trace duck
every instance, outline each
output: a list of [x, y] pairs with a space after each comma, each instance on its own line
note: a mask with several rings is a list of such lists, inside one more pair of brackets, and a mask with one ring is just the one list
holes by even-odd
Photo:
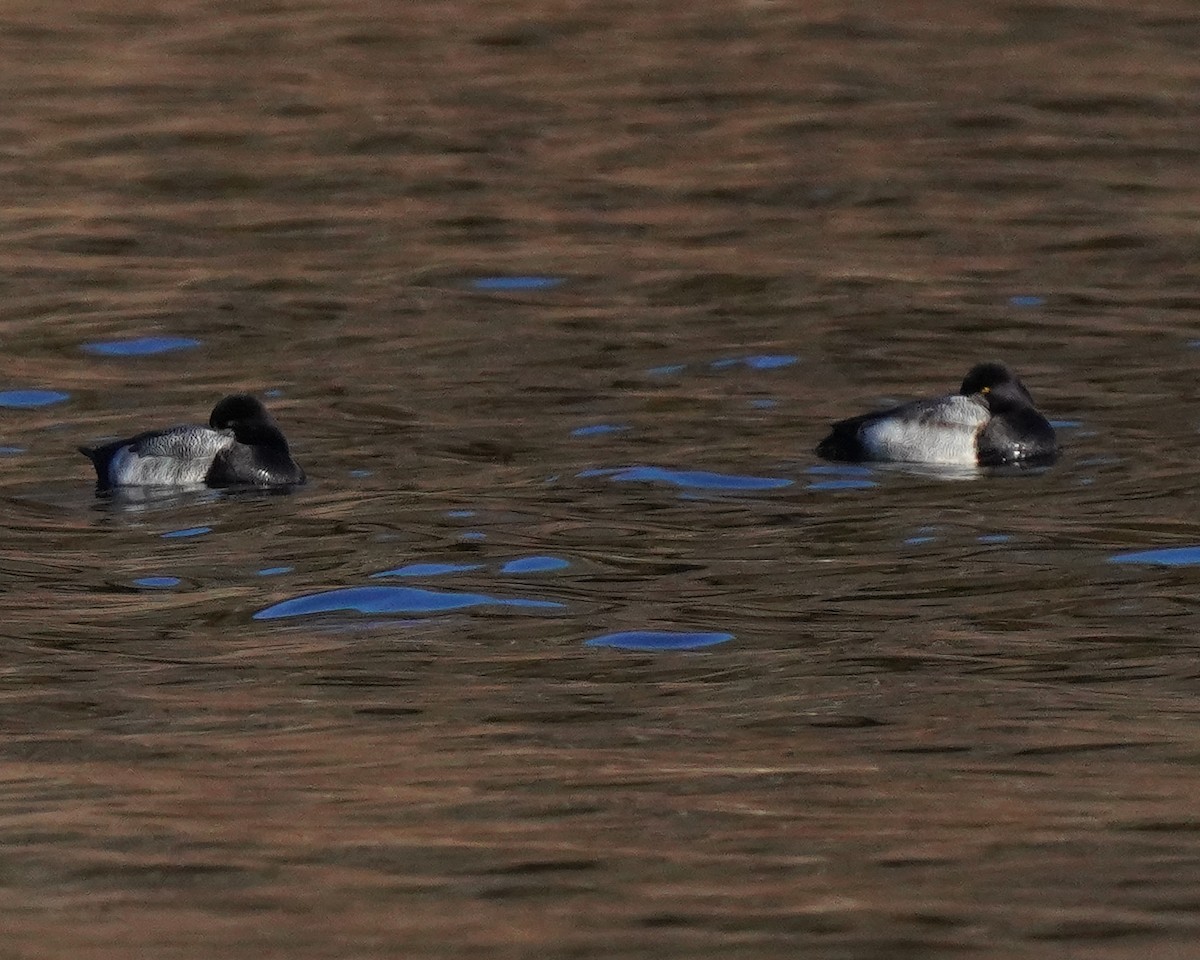
[[248, 394], [232, 394], [221, 399], [212, 410], [208, 426], [184, 425], [150, 431], [95, 447], [78, 447], [79, 451], [91, 460], [97, 472], [97, 485], [100, 490], [136, 486], [184, 487], [193, 486], [224, 487], [242, 485], [261, 487], [295, 486], [306, 482], [305, 471], [293, 460], [286, 437], [260, 400]]
[[886, 410], [861, 415], [835, 423], [816, 449], [817, 455], [830, 460], [856, 462], [873, 461], [985, 466], [1047, 464], [1057, 457], [1059, 450], [1053, 426], [1037, 409], [1029, 391], [1005, 364], [993, 361], [976, 364], [966, 375], [957, 393], [935, 398], [915, 400]]

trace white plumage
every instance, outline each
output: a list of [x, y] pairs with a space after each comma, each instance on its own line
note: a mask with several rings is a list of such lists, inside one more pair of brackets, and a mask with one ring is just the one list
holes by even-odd
[[859, 439], [871, 458], [876, 460], [939, 463], [955, 465], [976, 465], [978, 461], [977, 436], [991, 417], [988, 408], [971, 397], [952, 395], [932, 400], [915, 402], [902, 408], [904, 416], [891, 415], [864, 422], [859, 431]]
[[182, 426], [138, 439], [121, 447], [113, 456], [108, 467], [109, 483], [114, 486], [179, 486], [203, 484], [215, 456], [234, 444], [233, 432], [215, 430], [197, 426]]

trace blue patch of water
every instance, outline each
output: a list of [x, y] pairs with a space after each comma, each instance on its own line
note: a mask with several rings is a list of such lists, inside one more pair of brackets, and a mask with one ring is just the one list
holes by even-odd
[[1083, 421], [1064, 419], [1062, 420], [1050, 420], [1049, 422], [1052, 427], [1056, 429], [1076, 429], [1083, 426]]
[[354, 469], [349, 471], [349, 476], [357, 479], [366, 478], [372, 476], [372, 471], [364, 469]]
[[1116, 554], [1109, 558], [1109, 562], [1123, 564], [1140, 564], [1162, 566], [1185, 566], [1200, 565], [1200, 546], [1191, 546], [1176, 548], [1162, 548], [1143, 551]]
[[582, 437], [593, 436], [616, 433], [628, 431], [630, 427], [624, 424], [597, 424], [577, 428], [571, 431], [570, 435], [573, 437]]
[[528, 275], [526, 276], [496, 276], [475, 278], [470, 284], [475, 290], [499, 291], [514, 291], [551, 289], [560, 285], [564, 282], [564, 278], [547, 276]]
[[155, 589], [165, 589], [177, 586], [181, 583], [180, 578], [169, 576], [153, 576], [135, 579], [134, 584], [139, 587]]
[[777, 369], [795, 364], [799, 358], [795, 355], [753, 355], [743, 357], [723, 358], [710, 362], [710, 370], [723, 370], [738, 366], [744, 366], [749, 369], [760, 370]]
[[813, 475], [826, 475], [856, 477], [868, 477], [872, 475], [871, 469], [864, 466], [852, 464], [817, 464], [807, 468], [806, 472]]
[[1023, 308], [1037, 307], [1045, 305], [1046, 301], [1044, 297], [1033, 295], [1017, 295], [1009, 297], [1008, 301], [1011, 306]]
[[876, 487], [877, 483], [871, 479], [873, 472], [865, 466], [850, 464], [817, 464], [807, 468], [806, 472], [810, 475], [829, 479], [814, 480], [807, 485], [806, 489], [818, 491], [833, 491], [866, 489]]
[[932, 542], [936, 539], [932, 536], [914, 536], [908, 538], [903, 541], [906, 545], [920, 545]]
[[465, 509], [456, 509], [452, 510], [446, 511], [445, 516], [454, 519], [475, 517], [477, 511]]
[[583, 471], [576, 475], [581, 478], [606, 476], [617, 482], [661, 482], [684, 488], [742, 491], [776, 489], [789, 486], [795, 482], [791, 479], [724, 474], [701, 471], [682, 471], [650, 466], [630, 466], [632, 467], [593, 469]]
[[651, 368], [646, 371], [648, 375], [657, 376], [672, 376], [683, 372], [686, 368], [686, 364], [670, 364]]
[[368, 614], [394, 613], [399, 614], [437, 613], [470, 608], [494, 606], [545, 609], [562, 609], [566, 605], [556, 602], [519, 598], [502, 598], [479, 594], [427, 590], [410, 587], [367, 586], [332, 590], [298, 597], [276, 604], [257, 612], [252, 616], [257, 620], [277, 619], [346, 611]]
[[94, 342], [83, 344], [81, 349], [88, 353], [107, 356], [142, 356], [195, 348], [201, 345], [201, 341], [184, 337], [169, 337], [147, 336], [138, 338], [114, 341]]
[[486, 539], [486, 533], [478, 531], [468, 531], [461, 534], [459, 539], [465, 541], [478, 542]]
[[263, 396], [270, 398], [278, 398], [284, 396], [284, 390], [280, 388], [271, 388], [263, 392]]
[[47, 406], [59, 403], [69, 399], [70, 395], [64, 392], [35, 389], [17, 389], [19, 390], [0, 391], [0, 407], [15, 408], [35, 408]]
[[789, 366], [798, 362], [799, 357], [794, 355], [759, 355], [746, 357], [744, 361], [745, 365], [751, 369], [762, 370], [776, 369]]
[[876, 482], [869, 480], [854, 478], [845, 478], [841, 479], [832, 479], [812, 482], [807, 485], [805, 489], [817, 491], [836, 491], [869, 489], [877, 486]]
[[716, 645], [734, 639], [734, 634], [711, 632], [639, 631], [629, 631], [602, 635], [586, 640], [584, 646], [597, 647], [612, 647], [622, 649], [647, 651], [668, 650], [687, 650]]
[[977, 536], [977, 542], [981, 544], [1000, 544], [1009, 542], [1014, 538], [1010, 535], [1004, 534], [990, 534]]
[[27, 452], [26, 448], [14, 446], [0, 446], [0, 456], [9, 456], [16, 455]]
[[569, 562], [561, 558], [550, 556], [529, 556], [508, 561], [501, 567], [500, 572], [506, 574], [544, 572], [560, 570], [569, 567]]
[[415, 563], [370, 575], [373, 578], [398, 577], [430, 577], [481, 569], [482, 565], [478, 564], [444, 563]]
[[161, 535], [162, 538], [167, 539], [186, 538], [198, 536], [211, 532], [212, 528], [205, 526], [188, 528], [168, 532]]
[[294, 566], [276, 566], [272, 567], [263, 568], [257, 571], [257, 575], [265, 577], [279, 575], [288, 573], [294, 570]]
[[770, 409], [775, 408], [778, 404], [777, 400], [766, 398], [759, 398], [750, 400], [750, 407], [757, 409]]

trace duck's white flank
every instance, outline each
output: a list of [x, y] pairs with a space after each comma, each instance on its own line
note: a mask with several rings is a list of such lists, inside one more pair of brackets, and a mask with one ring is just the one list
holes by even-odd
[[888, 461], [924, 462], [957, 465], [976, 465], [978, 461], [977, 436], [990, 418], [990, 413], [984, 405], [971, 398], [959, 395], [953, 395], [930, 401], [919, 401], [888, 416], [864, 423], [859, 430], [860, 440], [872, 459]]
[[108, 473], [111, 484], [117, 486], [177, 486], [203, 483], [216, 455], [234, 444], [232, 433], [194, 426], [177, 428], [141, 439], [118, 450], [111, 460]]

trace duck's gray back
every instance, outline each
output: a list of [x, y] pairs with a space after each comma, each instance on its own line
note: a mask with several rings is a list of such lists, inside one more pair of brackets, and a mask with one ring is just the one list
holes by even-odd
[[203, 483], [216, 455], [234, 444], [234, 438], [231, 432], [216, 431], [206, 427], [187, 425], [140, 437], [122, 447], [114, 454], [109, 467], [110, 482], [114, 485], [174, 486]]

